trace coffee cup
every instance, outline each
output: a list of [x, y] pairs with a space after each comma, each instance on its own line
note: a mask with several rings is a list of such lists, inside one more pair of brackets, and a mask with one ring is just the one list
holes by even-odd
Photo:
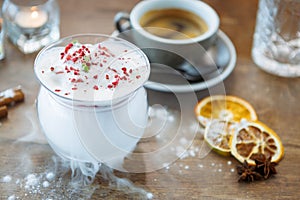
[[213, 8], [201, 1], [193, 0], [145, 0], [140, 2], [131, 10], [130, 14], [123, 12], [119, 12], [115, 17], [115, 24], [116, 28], [119, 32], [119, 37], [126, 39], [140, 47], [148, 57], [151, 63], [158, 63], [172, 67], [179, 70], [188, 71], [193, 74], [199, 74], [204, 75], [214, 71], [218, 68], [203, 62], [212, 62], [203, 59], [206, 50], [214, 44], [216, 40], [220, 22], [219, 17]]

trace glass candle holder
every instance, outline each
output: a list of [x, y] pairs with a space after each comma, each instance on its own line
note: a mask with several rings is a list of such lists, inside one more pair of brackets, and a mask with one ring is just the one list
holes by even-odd
[[7, 32], [8, 37], [14, 45], [15, 44], [24, 54], [32, 53], [39, 50], [43, 47], [59, 39], [60, 35], [59, 25], [60, 21], [59, 12], [59, 8], [56, 0], [5, 0], [5, 1], [2, 7], [2, 11], [5, 25]]
[[258, 67], [267, 72], [278, 76], [287, 77], [300, 77], [300, 16], [299, 12], [300, 8], [300, 0], [260, 0], [257, 15], [256, 26], [253, 41], [252, 56], [253, 60]]

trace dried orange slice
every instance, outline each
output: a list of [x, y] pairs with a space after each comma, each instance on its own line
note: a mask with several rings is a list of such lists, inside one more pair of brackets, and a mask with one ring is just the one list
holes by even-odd
[[268, 157], [272, 156], [271, 162], [279, 162], [282, 158], [284, 154], [284, 149], [281, 141], [278, 135], [271, 129], [267, 126], [261, 122], [254, 122], [242, 121], [239, 126], [235, 128], [234, 133], [231, 139], [231, 154], [238, 160], [243, 163], [245, 159], [249, 164], [255, 164], [255, 161], [250, 157], [256, 154], [261, 153]]
[[206, 127], [205, 128], [204, 137], [205, 141], [209, 144], [211, 148], [219, 154], [226, 156], [232, 155], [231, 154], [231, 148], [230, 143], [234, 128], [233, 123], [226, 121], [218, 119], [214, 119], [209, 122], [208, 122]]
[[246, 119], [250, 121], [256, 121], [257, 117], [256, 113], [254, 109], [249, 102], [235, 96], [215, 95], [213, 96], [209, 96], [203, 99], [196, 105], [195, 110], [195, 114], [199, 122], [204, 126], [212, 119], [216, 119], [215, 118], [227, 121], [239, 122], [242, 119]]

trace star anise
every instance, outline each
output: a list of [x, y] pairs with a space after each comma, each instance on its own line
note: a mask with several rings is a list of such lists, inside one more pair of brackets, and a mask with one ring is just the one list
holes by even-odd
[[262, 178], [262, 175], [256, 171], [256, 166], [249, 165], [247, 161], [245, 160], [242, 166], [237, 166], [237, 171], [240, 176], [239, 177], [238, 181], [241, 182], [239, 181], [253, 182], [254, 180], [258, 180]]
[[251, 158], [255, 161], [256, 165], [256, 171], [261, 174], [264, 178], [265, 179], [267, 179], [272, 176], [272, 175], [277, 173], [275, 166], [278, 164], [274, 162], [271, 162], [272, 158], [272, 156], [265, 157], [267, 156], [263, 155], [265, 154], [259, 153], [251, 156]]

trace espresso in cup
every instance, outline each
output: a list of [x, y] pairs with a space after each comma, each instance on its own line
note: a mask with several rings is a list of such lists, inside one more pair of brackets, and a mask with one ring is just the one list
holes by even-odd
[[177, 40], [197, 37], [203, 34], [208, 30], [208, 26], [204, 20], [199, 16], [190, 11], [174, 8], [168, 9], [151, 10], [147, 12], [141, 17], [139, 22], [142, 27], [148, 32], [154, 35], [164, 38]]
[[207, 4], [201, 1], [195, 0], [144, 0], [136, 4], [130, 13], [120, 12], [115, 16], [115, 25], [118, 31], [118, 36], [127, 40], [135, 44], [144, 51], [151, 63], [155, 63], [167, 66], [196, 75], [204, 75], [209, 74], [217, 70], [217, 67], [213, 66], [204, 65], [205, 50], [209, 49], [217, 40], [219, 25], [219, 17], [215, 11]]

